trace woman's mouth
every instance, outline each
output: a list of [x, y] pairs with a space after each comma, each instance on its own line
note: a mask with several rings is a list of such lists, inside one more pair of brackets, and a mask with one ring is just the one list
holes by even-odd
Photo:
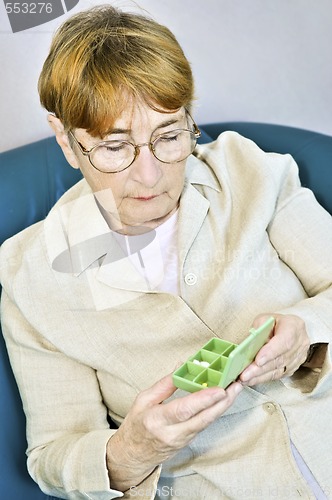
[[141, 201], [149, 201], [154, 199], [158, 197], [160, 195], [152, 195], [150, 196], [143, 196], [133, 197], [134, 200]]

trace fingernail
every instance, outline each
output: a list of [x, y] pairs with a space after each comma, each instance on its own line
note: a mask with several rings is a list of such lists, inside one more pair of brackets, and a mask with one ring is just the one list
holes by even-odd
[[222, 389], [219, 390], [213, 394], [212, 398], [216, 401], [222, 400], [225, 396], [225, 391]]
[[243, 387], [241, 383], [236, 383], [234, 390], [236, 395], [238, 395], [243, 389]]
[[252, 373], [252, 372], [250, 368], [246, 370], [241, 374], [241, 381], [247, 381], [253, 376]]
[[264, 356], [262, 357], [257, 360], [255, 360], [256, 364], [260, 367], [264, 366], [267, 361], [267, 358]]

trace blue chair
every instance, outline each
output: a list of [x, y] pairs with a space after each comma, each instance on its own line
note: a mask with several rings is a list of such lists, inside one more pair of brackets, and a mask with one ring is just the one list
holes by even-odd
[[[32, 224], [44, 218], [59, 197], [81, 177], [80, 172], [69, 167], [61, 151], [54, 138], [49, 138], [0, 154], [0, 245], [6, 239]], [[0, 482], [0, 498], [11, 500], [44, 500], [51, 497], [45, 495], [27, 473], [25, 451], [26, 447], [25, 428], [25, 418], [15, 381], [8, 360], [4, 339], [0, 334]]]
[[[47, 138], [34, 143], [0, 154], [0, 245], [6, 239], [34, 223], [44, 218], [56, 201], [64, 192], [81, 178], [80, 172], [69, 167], [54, 138]], [[332, 214], [332, 137], [309, 131], [285, 126], [238, 122], [228, 123], [214, 123], [201, 126], [202, 134], [200, 142], [209, 142], [226, 130], [234, 130], [255, 141], [263, 150], [292, 154], [299, 166], [302, 184], [313, 190], [318, 201]], [[11, 500], [45, 500], [48, 496], [43, 494], [27, 473], [25, 451], [26, 446], [25, 429], [25, 419], [16, 384], [10, 366], [3, 338], [0, 334], [0, 498]]]
[[[296, 161], [299, 167], [299, 173], [302, 185], [309, 188], [314, 192], [317, 199], [324, 208], [332, 215], [332, 137], [327, 135], [297, 128], [279, 125], [247, 122], [225, 122], [204, 125], [202, 129], [207, 135], [213, 139], [217, 138], [219, 134], [227, 130], [233, 130], [252, 140], [262, 149], [267, 152], [290, 153]], [[205, 140], [205, 134], [201, 139]]]

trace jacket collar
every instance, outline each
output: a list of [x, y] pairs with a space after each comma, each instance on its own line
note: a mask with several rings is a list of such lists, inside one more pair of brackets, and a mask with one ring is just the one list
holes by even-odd
[[[97, 275], [98, 279], [113, 287], [144, 291], [144, 281], [138, 274], [131, 260], [127, 258], [127, 254], [120, 246], [99, 210], [92, 192], [87, 182], [83, 179], [69, 192], [71, 196], [64, 196], [60, 205], [56, 211], [65, 235], [66, 247], [52, 256], [52, 268], [61, 272], [67, 272], [78, 276], [88, 268], [93, 267], [99, 268]], [[220, 186], [213, 172], [205, 162], [193, 155], [187, 160], [186, 179], [179, 209], [179, 243], [181, 250], [180, 254], [184, 259], [201, 226], [208, 211], [209, 202], [204, 195], [204, 187], [220, 191]], [[200, 156], [205, 150], [197, 146], [197, 155]], [[154, 239], [153, 231], [147, 238]], [[192, 221], [189, 225], [188, 220]], [[112, 265], [116, 262], [116, 266]]]
[[211, 188], [216, 191], [221, 192], [221, 188], [220, 183], [217, 178], [214, 172], [210, 167], [208, 159], [210, 151], [210, 147], [208, 143], [204, 145], [197, 145], [194, 154], [190, 156], [187, 163], [186, 172], [186, 177], [189, 183], [193, 185], [199, 185]]

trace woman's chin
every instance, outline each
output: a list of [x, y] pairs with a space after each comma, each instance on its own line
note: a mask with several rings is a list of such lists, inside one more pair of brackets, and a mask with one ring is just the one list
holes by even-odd
[[139, 214], [137, 213], [135, 218], [128, 218], [122, 217], [121, 222], [122, 228], [126, 231], [125, 234], [140, 234], [154, 229], [162, 224], [175, 212], [176, 208], [166, 211], [155, 211], [150, 213], [147, 211], [143, 213]]

